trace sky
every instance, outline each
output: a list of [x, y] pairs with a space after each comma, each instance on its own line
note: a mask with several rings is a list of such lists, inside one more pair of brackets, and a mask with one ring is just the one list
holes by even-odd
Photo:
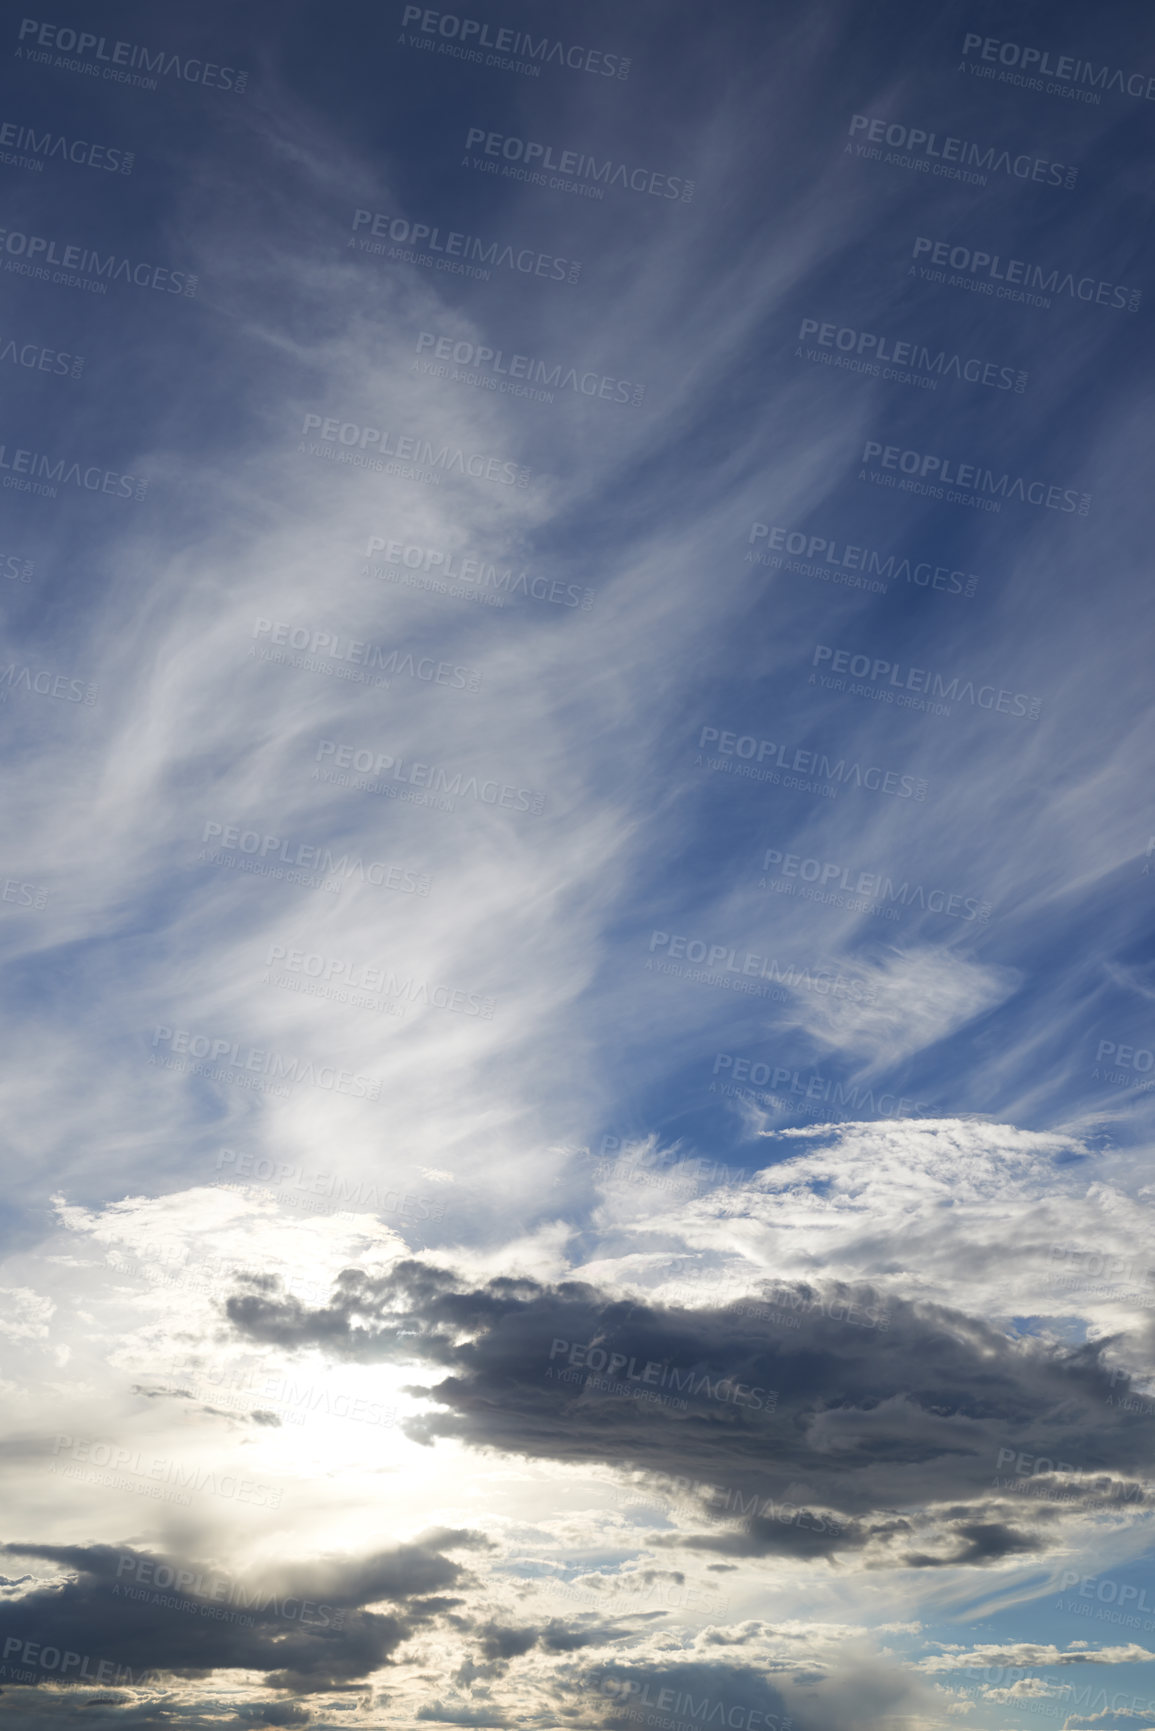
[[1155, 1225], [1149, 1093], [1155, 1084], [1149, 426], [1155, 23], [1140, 5], [914, 0], [462, 0], [458, 11], [397, 3], [102, 4], [0, 23], [0, 397], [3, 1067], [0, 1725], [49, 1731], [470, 1727], [547, 1731], [1155, 1731]]

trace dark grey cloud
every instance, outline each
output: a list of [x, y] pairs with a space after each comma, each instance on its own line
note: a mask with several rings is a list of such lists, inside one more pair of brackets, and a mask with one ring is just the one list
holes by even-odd
[[13, 1726], [20, 1731], [56, 1731], [81, 1723], [87, 1731], [278, 1731], [317, 1724], [313, 1712], [294, 1702], [242, 1703], [223, 1715], [219, 1702], [199, 1706], [190, 1696], [178, 1704], [138, 1703], [122, 1692], [92, 1692], [71, 1687], [58, 1689], [0, 1688], [0, 1724]]
[[[445, 1554], [445, 1550], [482, 1548], [489, 1542], [471, 1530], [436, 1529], [412, 1542], [356, 1559], [322, 1558], [239, 1579], [179, 1558], [122, 1547], [14, 1543], [1, 1547], [4, 1554], [36, 1557], [72, 1574], [70, 1580], [37, 1587], [0, 1605], [0, 1650], [8, 1661], [2, 1680], [57, 1685], [63, 1675], [106, 1684], [131, 1683], [146, 1673], [174, 1673], [188, 1678], [225, 1668], [264, 1672], [267, 1685], [301, 1694], [351, 1684], [385, 1664], [408, 1638], [461, 1600], [445, 1593], [469, 1582], [466, 1567]], [[394, 1607], [386, 1612], [363, 1609], [383, 1601]], [[65, 1669], [61, 1654], [79, 1656]]]
[[[585, 1283], [503, 1279], [471, 1286], [445, 1269], [405, 1260], [382, 1278], [346, 1269], [325, 1307], [310, 1310], [265, 1278], [254, 1278], [226, 1304], [238, 1332], [285, 1349], [321, 1347], [337, 1359], [423, 1363], [442, 1373], [424, 1390], [440, 1408], [409, 1422], [408, 1435], [430, 1446], [442, 1437], [529, 1457], [616, 1465], [682, 1484], [691, 1523], [708, 1516], [712, 1531], [677, 1541], [735, 1556], [774, 1552], [799, 1558], [880, 1546], [910, 1567], [980, 1564], [1039, 1549], [1062, 1508], [1145, 1503], [1153, 1434], [1150, 1417], [1122, 1409], [1104, 1357], [1109, 1341], [1075, 1345], [1010, 1337], [984, 1320], [938, 1304], [888, 1300], [884, 1327], [877, 1292], [840, 1283], [773, 1288], [776, 1302], [793, 1293], [792, 1328], [766, 1324], [737, 1303], [694, 1309], [622, 1298]], [[933, 1545], [903, 1513], [943, 1503]], [[763, 1390], [761, 1411], [740, 1390]], [[575, 1347], [594, 1372], [571, 1365]]]
[[850, 1663], [833, 1668], [826, 1665], [804, 1666], [785, 1660], [758, 1665], [723, 1660], [675, 1662], [668, 1665], [612, 1663], [579, 1674], [568, 1697], [563, 1683], [554, 1693], [558, 1714], [604, 1731], [635, 1731], [639, 1722], [660, 1721], [680, 1731], [714, 1727], [716, 1731], [861, 1731], [862, 1726], [941, 1712], [941, 1703], [923, 1680], [862, 1652]]

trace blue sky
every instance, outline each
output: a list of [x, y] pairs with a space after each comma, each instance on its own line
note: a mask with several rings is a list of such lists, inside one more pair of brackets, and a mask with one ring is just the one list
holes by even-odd
[[5, 1525], [0, 1722], [110, 1726], [437, 1724], [617, 1731], [645, 1722], [781, 1729], [1144, 1731], [1155, 1724], [1149, 1551], [1152, 1016], [1147, 423], [1152, 268], [1148, 176], [1155, 38], [1135, 7], [679, 4], [390, 5], [103, 9], [98, 17], [14, 15], [0, 38], [2, 595], [7, 857], [0, 896], [5, 962], [5, 1451], [17, 1514]]

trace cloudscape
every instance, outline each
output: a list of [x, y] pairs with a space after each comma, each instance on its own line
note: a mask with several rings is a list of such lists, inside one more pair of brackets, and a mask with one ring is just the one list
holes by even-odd
[[1148, 1160], [1155, 1069], [1149, 465], [1155, 20], [1124, 1], [453, 0], [447, 5], [102, 1], [0, 23], [0, 373], [5, 998], [0, 1726], [108, 1731], [469, 1727], [534, 1731], [1155, 1731], [1155, 1177]]

